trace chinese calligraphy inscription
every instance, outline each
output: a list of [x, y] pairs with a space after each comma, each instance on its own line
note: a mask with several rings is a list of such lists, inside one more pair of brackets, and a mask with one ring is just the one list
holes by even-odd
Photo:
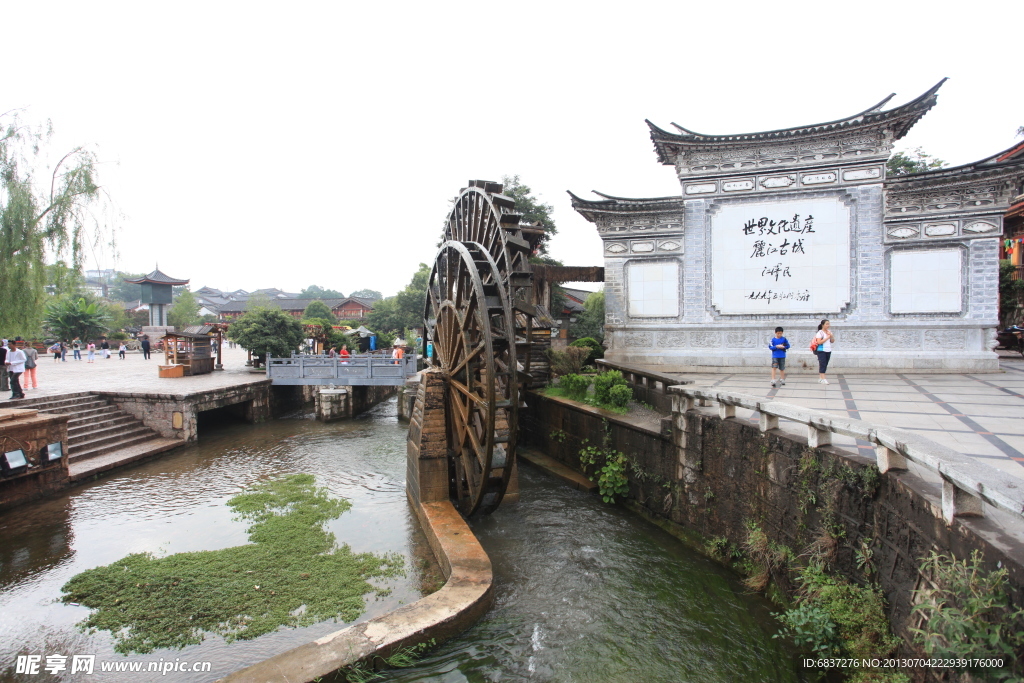
[[725, 204], [712, 218], [712, 301], [720, 313], [733, 315], [775, 313], [837, 313], [850, 301], [850, 210], [839, 198], [831, 197], [777, 202]]

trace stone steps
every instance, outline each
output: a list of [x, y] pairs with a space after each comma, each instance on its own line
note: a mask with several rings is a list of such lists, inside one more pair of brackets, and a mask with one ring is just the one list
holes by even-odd
[[[45, 413], [69, 414], [67, 450], [72, 479], [79, 479], [116, 466], [120, 463], [133, 461], [184, 443], [180, 440], [162, 438], [138, 419], [114, 406], [108, 399], [89, 393], [70, 394], [14, 401], [10, 407], [35, 409]], [[84, 466], [81, 461], [97, 460], [96, 466]]]

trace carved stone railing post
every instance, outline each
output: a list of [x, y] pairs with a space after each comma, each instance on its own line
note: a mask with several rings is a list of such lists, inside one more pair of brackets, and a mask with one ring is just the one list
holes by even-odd
[[778, 429], [779, 424], [779, 420], [778, 416], [769, 414], [764, 412], [759, 412], [759, 430], [763, 433], [774, 429]]
[[980, 498], [958, 487], [952, 482], [943, 477], [942, 490], [942, 513], [944, 520], [951, 524], [956, 516], [984, 516], [984, 503]]
[[875, 449], [877, 466], [880, 472], [884, 473], [891, 470], [896, 471], [906, 471], [908, 467], [906, 458], [902, 454], [883, 445], [876, 445]]
[[734, 418], [736, 413], [736, 407], [732, 405], [720, 402], [719, 401], [718, 408], [719, 417], [722, 419]]

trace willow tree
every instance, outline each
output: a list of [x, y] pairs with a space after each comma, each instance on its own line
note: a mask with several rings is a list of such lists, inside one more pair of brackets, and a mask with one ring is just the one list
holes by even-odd
[[99, 222], [89, 210], [102, 197], [96, 181], [96, 159], [93, 153], [83, 147], [75, 147], [52, 165], [47, 163], [47, 149], [53, 128], [32, 127], [21, 120], [16, 111], [0, 115], [0, 260], [0, 329], [6, 335], [32, 336], [39, 331], [47, 282], [46, 259], [67, 260], [73, 269], [80, 270], [83, 251], [90, 241], [99, 237]]

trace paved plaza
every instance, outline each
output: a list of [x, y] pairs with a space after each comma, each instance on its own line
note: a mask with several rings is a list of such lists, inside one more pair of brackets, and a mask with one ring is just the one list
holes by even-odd
[[[158, 377], [158, 366], [165, 363], [163, 352], [152, 351], [150, 360], [144, 359], [140, 351], [128, 352], [124, 361], [118, 358], [116, 349], [112, 350], [110, 359], [104, 359], [99, 351], [94, 363], [88, 363], [84, 350], [81, 361], [74, 360], [69, 350], [67, 362], [54, 362], [52, 354], [41, 355], [38, 362], [37, 377], [40, 388], [25, 391], [26, 399], [32, 399], [50, 395], [94, 391], [112, 391], [117, 392], [183, 394], [241, 384], [266, 378], [261, 372], [251, 372], [245, 365], [247, 354], [242, 348], [229, 349], [226, 345], [222, 354], [224, 370], [192, 377], [162, 378]], [[0, 405], [5, 403], [10, 393], [4, 393]]]
[[[755, 395], [833, 413], [883, 426], [897, 427], [918, 433], [955, 450], [979, 459], [1005, 472], [1024, 479], [1024, 359], [1018, 354], [1000, 352], [1002, 372], [978, 374], [879, 374], [829, 373], [829, 385], [818, 385], [817, 374], [792, 374], [783, 387], [771, 388], [769, 369], [759, 374], [678, 373], [681, 379], [693, 380], [696, 386]], [[856, 446], [866, 455], [873, 455], [873, 447], [868, 443], [834, 435], [833, 444]], [[737, 409], [737, 418], [757, 420], [751, 412]]]

